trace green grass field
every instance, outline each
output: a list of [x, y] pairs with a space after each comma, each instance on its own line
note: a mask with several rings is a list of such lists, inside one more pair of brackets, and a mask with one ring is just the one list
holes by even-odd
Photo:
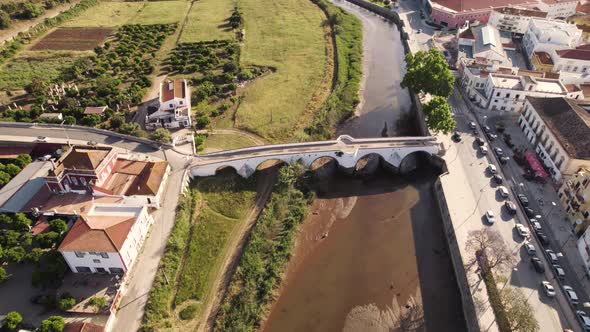
[[158, 1], [156, 2], [103, 2], [63, 25], [67, 27], [98, 27], [102, 26], [109, 27], [114, 27], [126, 24], [166, 24], [182, 21], [189, 5], [187, 1]]
[[[0, 66], [0, 90], [9, 90], [22, 89], [31, 82], [33, 78], [38, 77], [51, 80], [58, 78], [62, 70], [68, 67], [79, 57], [88, 53], [82, 52], [44, 51], [45, 52], [24, 52], [19, 56]], [[35, 55], [27, 56], [31, 53]]]
[[[252, 131], [272, 141], [283, 141], [293, 136], [296, 132], [309, 123], [313, 112], [312, 99], [315, 93], [320, 89], [330, 89], [322, 84], [327, 64], [326, 41], [322, 24], [326, 17], [318, 7], [310, 1], [292, 0], [241, 0], [240, 8], [244, 15], [246, 36], [241, 61], [245, 65], [252, 64], [276, 67], [277, 71], [254, 82], [246, 88], [245, 97], [237, 112], [236, 126]], [[321, 104], [323, 100], [314, 100], [313, 104]]]
[[238, 135], [230, 134], [211, 134], [206, 138], [204, 145], [204, 153], [217, 151], [222, 150], [229, 150], [255, 146], [255, 142], [252, 141], [246, 137]]
[[230, 16], [235, 5], [236, 0], [199, 0], [194, 3], [183, 31], [180, 40], [182, 42], [193, 42], [213, 40], [218, 39], [233, 39], [234, 33], [230, 28], [226, 26], [226, 21]]

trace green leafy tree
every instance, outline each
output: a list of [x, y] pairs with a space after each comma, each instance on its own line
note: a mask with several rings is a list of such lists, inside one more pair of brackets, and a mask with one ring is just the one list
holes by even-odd
[[36, 238], [37, 242], [38, 242], [40, 247], [45, 249], [52, 248], [54, 244], [56, 244], [57, 243], [60, 236], [60, 234], [56, 232], [52, 231], [49, 232], [37, 235]]
[[434, 96], [433, 99], [423, 106], [423, 110], [425, 114], [426, 118], [426, 122], [429, 129], [436, 133], [441, 132], [447, 134], [451, 132], [455, 129], [456, 125], [456, 121], [453, 119], [450, 106], [449, 105], [444, 97]]
[[20, 173], [21, 169], [20, 167], [12, 163], [8, 164], [7, 164], [4, 171], [10, 175], [12, 177], [14, 177]]
[[10, 182], [11, 178], [9, 174], [4, 171], [0, 171], [0, 187], [1, 187], [5, 185], [9, 182]]
[[405, 57], [407, 71], [401, 83], [402, 88], [410, 87], [416, 92], [428, 93], [433, 95], [447, 97], [451, 95], [454, 85], [455, 79], [452, 73], [449, 69], [441, 52], [435, 49], [431, 49], [428, 51], [419, 51], [414, 54], [408, 53]]
[[142, 131], [137, 123], [129, 122], [131, 123], [123, 123], [119, 129], [119, 133], [135, 136], [139, 136], [137, 137], [143, 136], [144, 132]]
[[23, 168], [27, 166], [28, 164], [32, 162], [32, 159], [30, 155], [26, 154], [22, 154], [16, 157], [15, 162], [20, 168]]
[[43, 250], [39, 248], [33, 248], [31, 251], [26, 254], [25, 259], [28, 263], [34, 264], [38, 264], [39, 263], [41, 258], [43, 255]]
[[5, 280], [6, 282], [7, 276], [6, 270], [2, 267], [0, 265], [0, 284], [2, 284]]
[[22, 318], [21, 314], [16, 311], [12, 311], [8, 313], [6, 317], [6, 321], [5, 325], [8, 330], [12, 330], [16, 329], [18, 325], [22, 322], [23, 318]]
[[0, 260], [3, 258], [4, 254], [4, 250], [2, 246], [0, 244]]
[[170, 143], [171, 141], [171, 136], [169, 131], [165, 128], [158, 128], [151, 134], [150, 139], [156, 141], [166, 143]]
[[81, 124], [86, 126], [93, 127], [99, 124], [100, 122], [100, 118], [98, 115], [94, 114], [90, 114], [83, 117], [81, 121]]
[[32, 79], [31, 83], [26, 86], [25, 85], [25, 90], [36, 98], [41, 96], [44, 97], [49, 85], [48, 81], [39, 77], [36, 77]]
[[24, 18], [29, 19], [37, 17], [43, 14], [44, 10], [42, 6], [35, 4], [31, 2], [26, 2], [23, 6], [22, 15]]
[[106, 298], [102, 297], [92, 297], [88, 302], [88, 303], [90, 306], [94, 306], [97, 312], [107, 307], [107, 303]]
[[32, 223], [32, 219], [28, 218], [26, 214], [22, 213], [16, 213], [13, 218], [12, 228], [15, 230], [20, 231], [28, 231]]
[[20, 263], [24, 258], [26, 253], [24, 249], [20, 246], [16, 246], [8, 249], [5, 254], [5, 258], [10, 262], [16, 263]]
[[0, 10], [0, 29], [5, 29], [9, 28], [12, 22], [11, 21], [10, 15], [5, 11], [4, 10]]
[[63, 331], [65, 327], [65, 323], [63, 317], [59, 316], [52, 316], [42, 321], [41, 326], [39, 329], [40, 332], [63, 332]]
[[201, 115], [197, 117], [196, 121], [196, 125], [197, 129], [202, 129], [206, 127], [210, 124], [210, 120], [209, 116], [205, 115]]
[[67, 229], [67, 223], [62, 219], [61, 219], [57, 218], [59, 219], [54, 219], [50, 221], [49, 222], [50, 227], [51, 231], [53, 231], [59, 234], [60, 234], [64, 233]]
[[501, 292], [500, 296], [506, 310], [506, 315], [512, 331], [527, 332], [535, 332], [539, 331], [539, 324], [534, 315], [534, 310], [521, 290], [513, 287], [504, 287]]
[[65, 116], [63, 122], [64, 120], [64, 124], [71, 125], [75, 125], [76, 123], [76, 118], [74, 116], [68, 115], [69, 116]]
[[75, 299], [72, 297], [68, 295], [65, 295], [59, 300], [57, 305], [60, 310], [66, 311], [72, 308], [76, 303]]
[[123, 115], [119, 114], [114, 114], [110, 119], [110, 127], [113, 129], [118, 129], [122, 126], [121, 125], [125, 123], [125, 119]]

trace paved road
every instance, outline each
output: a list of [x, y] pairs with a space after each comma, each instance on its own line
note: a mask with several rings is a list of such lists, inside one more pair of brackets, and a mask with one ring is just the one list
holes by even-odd
[[[486, 169], [489, 163], [495, 164], [498, 168], [501, 175], [506, 178], [491, 150], [487, 156], [481, 155], [476, 148], [475, 138], [468, 127], [468, 123], [471, 119], [470, 111], [456, 91], [449, 100], [458, 123], [457, 130], [463, 133], [463, 140], [459, 143], [455, 143], [447, 153], [455, 153], [457, 157], [452, 162], [462, 163], [474, 196], [478, 198], [478, 208], [475, 213], [482, 216], [481, 221], [484, 227], [490, 227], [500, 232], [506, 243], [513, 252], [516, 262], [508, 274], [510, 286], [520, 288], [527, 298], [534, 309], [535, 316], [541, 327], [541, 331], [560, 331], [573, 326], [576, 331], [581, 331], [575, 317], [558, 285], [545, 257], [539, 255], [543, 261], [547, 270], [543, 276], [538, 274], [531, 268], [530, 257], [522, 247], [523, 241], [517, 233], [514, 228], [516, 222], [527, 225], [524, 215], [520, 211], [515, 218], [511, 217], [502, 206], [504, 201], [497, 192], [497, 187], [493, 184]], [[540, 284], [541, 280], [550, 280], [559, 293], [555, 299], [548, 299], [540, 290]], [[487, 210], [492, 210], [497, 217], [496, 224], [488, 226], [483, 217]], [[531, 241], [539, 252], [542, 247], [533, 238]], [[511, 193], [509, 199], [516, 203], [515, 196]]]

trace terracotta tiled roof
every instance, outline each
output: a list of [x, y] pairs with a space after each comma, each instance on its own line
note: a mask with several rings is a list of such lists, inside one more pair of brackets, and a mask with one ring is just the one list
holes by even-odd
[[547, 16], [547, 12], [545, 12], [537, 10], [526, 9], [522, 9], [511, 7], [502, 7], [504, 8], [500, 8], [496, 9], [496, 11], [503, 14], [519, 16], [524, 16], [540, 18], [546, 18]]
[[581, 91], [581, 89], [577, 86], [574, 84], [567, 84], [563, 85], [565, 86], [568, 92], [574, 92]]
[[168, 162], [156, 162], [154, 163], [149, 163], [139, 175], [136, 180], [136, 182], [132, 185], [130, 187], [126, 194], [129, 195], [157, 195], [161, 183], [165, 173], [168, 166]]
[[555, 52], [561, 57], [570, 59], [583, 60], [590, 61], [590, 52], [589, 50], [581, 49], [568, 49], [564, 50], [560, 50]]
[[468, 39], [474, 40], [475, 38], [475, 37], [471, 28], [468, 28], [468, 29], [464, 31], [459, 34], [459, 38]]
[[465, 11], [486, 9], [497, 8], [508, 6], [512, 6], [527, 3], [527, 1], [521, 0], [497, 0], [493, 1], [485, 0], [435, 0], [433, 2], [439, 5], [453, 10], [457, 12]]
[[84, 111], [84, 114], [103, 114], [107, 107], [108, 106], [100, 106], [98, 107], [86, 107]]
[[64, 331], [65, 332], [104, 332], [105, 330], [104, 326], [98, 325], [88, 322], [72, 322], [74, 323], [69, 323], [65, 326]]
[[63, 167], [67, 169], [73, 169], [94, 170], [98, 167], [103, 159], [108, 155], [112, 148], [89, 149], [82, 147], [73, 147], [67, 155], [63, 158], [62, 163]]
[[534, 55], [532, 56], [536, 56], [539, 59], [540, 63], [547, 65], [552, 65], [554, 64], [549, 54], [545, 52], [534, 52]]
[[560, 143], [570, 156], [579, 159], [590, 159], [590, 116], [586, 110], [581, 107], [572, 100], [564, 98], [543, 98], [527, 97], [527, 99], [541, 117], [546, 125], [558, 139]]
[[74, 224], [62, 242], [58, 250], [61, 251], [86, 251], [109, 252], [119, 252], [135, 221], [133, 217], [110, 216], [106, 217], [88, 216], [83, 217], [81, 216]]
[[171, 100], [175, 98], [186, 98], [186, 91], [185, 80], [178, 79], [176, 80], [166, 80], [161, 84], [160, 99], [161, 102], [166, 102]]
[[576, 6], [576, 11], [588, 14], [590, 13], [590, 3], [584, 3], [586, 4], [578, 3], [577, 8]]
[[560, 77], [560, 73], [558, 73], [546, 72], [545, 74], [545, 78], [559, 79]]

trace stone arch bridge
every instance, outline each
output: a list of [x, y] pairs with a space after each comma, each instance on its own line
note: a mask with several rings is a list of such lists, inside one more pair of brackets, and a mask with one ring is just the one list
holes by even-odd
[[434, 137], [412, 137], [355, 139], [347, 135], [341, 135], [336, 140], [326, 141], [282, 144], [251, 147], [206, 154], [195, 157], [189, 167], [191, 176], [208, 176], [215, 175], [219, 169], [230, 167], [235, 169], [238, 174], [246, 178], [252, 175], [263, 162], [274, 160], [289, 163], [300, 161], [307, 168], [311, 167], [315, 160], [328, 157], [334, 159], [340, 168], [352, 173], [360, 160], [371, 155], [377, 155], [384, 166], [402, 174], [415, 168], [420, 157], [429, 157], [440, 154], [440, 145]]

